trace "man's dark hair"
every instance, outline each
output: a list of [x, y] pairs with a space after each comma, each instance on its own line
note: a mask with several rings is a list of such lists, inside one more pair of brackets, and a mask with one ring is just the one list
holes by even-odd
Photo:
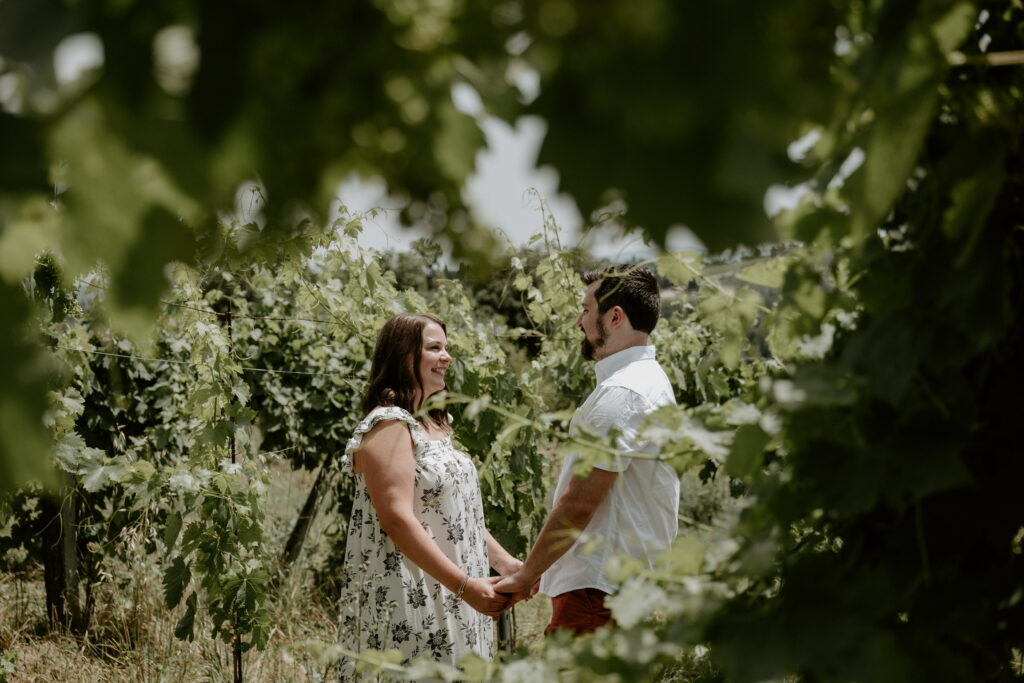
[[645, 267], [625, 264], [621, 264], [602, 269], [592, 270], [582, 275], [583, 282], [588, 286], [595, 282], [601, 281], [594, 295], [598, 304], [598, 312], [602, 314], [615, 306], [621, 307], [634, 329], [646, 333], [652, 332], [657, 323], [660, 313], [660, 292], [657, 278]]

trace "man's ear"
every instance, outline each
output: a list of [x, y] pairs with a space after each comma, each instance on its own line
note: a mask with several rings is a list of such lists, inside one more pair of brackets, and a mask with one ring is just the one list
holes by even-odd
[[626, 315], [623, 309], [619, 306], [615, 306], [611, 309], [612, 317], [609, 325], [614, 328], [620, 327], [627, 319]]

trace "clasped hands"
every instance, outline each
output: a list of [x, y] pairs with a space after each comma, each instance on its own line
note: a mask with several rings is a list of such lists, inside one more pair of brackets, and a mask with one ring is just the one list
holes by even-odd
[[505, 576], [499, 581], [494, 584], [494, 589], [498, 594], [508, 596], [510, 607], [517, 602], [530, 599], [538, 592], [540, 582], [539, 577], [528, 576], [521, 569], [513, 573]]
[[468, 580], [463, 597], [474, 609], [495, 619], [519, 601], [531, 599], [537, 592], [539, 587], [539, 578], [525, 575], [521, 570], [522, 564], [518, 563], [516, 570], [503, 576], [472, 578]]

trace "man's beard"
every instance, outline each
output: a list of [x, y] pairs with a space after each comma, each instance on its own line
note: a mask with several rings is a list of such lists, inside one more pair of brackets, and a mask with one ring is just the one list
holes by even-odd
[[587, 337], [585, 331], [583, 340], [581, 342], [581, 354], [587, 360], [595, 360], [594, 353], [606, 343], [606, 330], [603, 325], [603, 322], [599, 319], [597, 325], [597, 336], [595, 341], [591, 342]]

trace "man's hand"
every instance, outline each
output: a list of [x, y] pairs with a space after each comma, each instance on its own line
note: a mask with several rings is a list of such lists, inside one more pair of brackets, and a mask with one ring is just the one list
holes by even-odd
[[539, 587], [539, 578], [527, 575], [520, 571], [508, 576], [504, 577], [494, 585], [494, 589], [497, 593], [510, 595], [513, 600], [517, 602], [531, 598], [535, 595]]
[[501, 594], [494, 588], [499, 577], [472, 577], [467, 579], [462, 599], [479, 612], [495, 619], [512, 605], [513, 601], [512, 596]]

